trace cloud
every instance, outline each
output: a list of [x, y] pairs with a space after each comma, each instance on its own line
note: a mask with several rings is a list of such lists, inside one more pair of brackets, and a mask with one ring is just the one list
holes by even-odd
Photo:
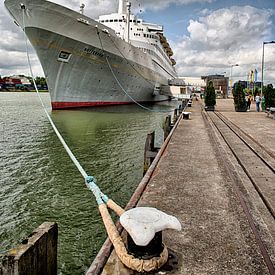
[[[29, 69], [27, 65], [25, 42], [23, 31], [13, 23], [13, 21], [4, 6], [3, 0], [0, 3], [0, 28], [1, 36], [6, 38], [0, 40], [0, 75], [5, 75], [21, 73], [25, 74], [29, 74]], [[98, 18], [98, 15], [116, 12], [118, 8], [118, 0], [66, 0], [52, 0], [50, 1], [65, 6], [74, 10], [79, 10], [80, 3], [85, 3], [85, 14], [93, 18]], [[146, 1], [145, 0], [141, 1], [133, 0], [133, 10], [139, 10], [140, 6], [144, 9], [163, 9], [172, 3], [181, 4], [186, 4], [196, 2], [211, 2], [211, 0], [169, 0], [171, 1], [163, 0], [159, 0], [156, 6], [156, 1], [152, 0]], [[32, 62], [33, 70], [37, 75], [43, 75], [43, 71], [36, 55], [30, 46], [30, 54]]]
[[[1, 37], [5, 39], [0, 39], [0, 75], [3, 76], [15, 74], [23, 74], [30, 75], [29, 70], [27, 63], [26, 49], [24, 33], [13, 21], [4, 7], [2, 2], [0, 5], [1, 12], [0, 15], [0, 29]], [[34, 72], [39, 75], [43, 75], [43, 71], [36, 55], [31, 46], [29, 46], [30, 56]]]
[[[96, 19], [99, 15], [117, 12], [118, 6], [118, 0], [114, 1], [115, 0], [92, 0], [94, 1], [88, 0], [52, 0], [50, 1], [55, 3], [60, 4], [73, 9], [78, 9], [78, 8], [82, 2], [85, 6], [85, 13], [89, 16]], [[131, 0], [133, 12], [138, 12], [140, 9], [145, 10], [161, 10], [166, 8], [172, 4], [181, 5], [186, 5], [194, 3], [210, 3], [216, 0], [157, 0], [159, 1], [153, 0]]]
[[118, 1], [110, 0], [52, 0], [50, 1], [64, 6], [65, 6], [74, 10], [79, 10], [80, 4], [80, 3], [85, 5], [85, 6], [84, 10], [86, 15], [92, 18], [98, 18], [99, 15], [117, 12], [118, 6]]
[[[197, 20], [190, 20], [188, 28], [189, 35], [174, 43], [174, 47], [175, 57], [178, 63], [177, 68], [180, 75], [190, 75], [190, 71], [197, 76], [212, 73], [212, 74], [227, 72], [229, 77], [230, 71], [230, 64], [241, 64], [234, 69], [235, 74], [244, 77], [251, 68], [261, 69], [262, 43], [265, 39], [270, 38], [272, 29], [272, 25], [271, 18], [272, 14], [271, 10], [259, 9], [249, 6], [231, 6], [233, 7], [220, 9], [215, 11], [204, 10], [202, 14], [206, 14]], [[265, 60], [267, 66], [274, 62], [274, 55], [268, 53]], [[267, 77], [271, 77], [271, 72], [266, 71]]]
[[[210, 10], [210, 4], [193, 17], [189, 22], [188, 31], [188, 35], [181, 38], [180, 40], [171, 42], [177, 63], [177, 69], [180, 75], [190, 76], [226, 72], [228, 76], [230, 72], [230, 64], [240, 64], [239, 67], [234, 68], [234, 75], [245, 76], [249, 70], [256, 67], [260, 71], [261, 58], [262, 52], [262, 41], [271, 38], [272, 22], [271, 23], [272, 10], [260, 9], [249, 6], [236, 6], [215, 10]], [[27, 65], [24, 37], [22, 30], [14, 24], [8, 13], [5, 9], [1, 0], [0, 7], [0, 29], [1, 35], [6, 38], [0, 40], [0, 75], [6, 75], [16, 73], [30, 74]], [[85, 14], [93, 18], [97, 18], [101, 14], [111, 13], [117, 11], [118, 1], [110, 0], [52, 0], [52, 1], [78, 11], [80, 2], [85, 4]], [[133, 9], [139, 9], [139, 4], [144, 9], [164, 9], [172, 4], [177, 5], [187, 5], [193, 3], [210, 3], [216, 0], [132, 0]], [[275, 79], [274, 70], [274, 53], [272, 49], [273, 45], [266, 45], [265, 57], [266, 73], [266, 79]], [[36, 75], [43, 75], [43, 71], [33, 50], [31, 50], [31, 57], [33, 69]], [[194, 19], [199, 15], [199, 19]]]
[[214, 0], [157, 0], [159, 1], [151, 0], [135, 0], [133, 1], [132, 1], [134, 9], [135, 8], [140, 4], [143, 10], [160, 10], [164, 9], [168, 7], [172, 4], [179, 5], [188, 5], [194, 3], [210, 3], [216, 1]]

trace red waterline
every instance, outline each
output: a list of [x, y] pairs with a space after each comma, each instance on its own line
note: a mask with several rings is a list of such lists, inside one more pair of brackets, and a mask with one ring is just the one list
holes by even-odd
[[[131, 101], [129, 102], [109, 102], [103, 101], [105, 102], [98, 101], [100, 102], [51, 102], [52, 108], [53, 110], [74, 108], [87, 107], [106, 106], [117, 105], [126, 105], [135, 103]], [[155, 103], [159, 101], [141, 101], [143, 102], [138, 102], [141, 103]], [[167, 101], [168, 99], [164, 100], [160, 100], [163, 101]]]
[[53, 111], [54, 110], [59, 109], [67, 109], [72, 108], [87, 107], [102, 106], [119, 105], [124, 105], [132, 103], [130, 102], [53, 102], [51, 103]]

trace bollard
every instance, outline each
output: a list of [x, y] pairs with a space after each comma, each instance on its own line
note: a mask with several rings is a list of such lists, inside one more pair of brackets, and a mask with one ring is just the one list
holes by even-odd
[[190, 112], [183, 112], [183, 114], [182, 118], [188, 120], [190, 116]]
[[172, 229], [180, 231], [182, 228], [180, 223], [178, 219], [173, 216], [167, 214], [155, 208], [149, 207], [137, 207], [124, 212], [120, 217], [120, 222], [122, 226], [123, 226], [127, 233], [127, 248], [128, 252], [136, 258], [147, 260], [155, 257], [159, 257], [164, 251], [164, 246], [162, 242], [162, 231], [166, 229]]
[[128, 253], [132, 255], [136, 258], [143, 259], [145, 260], [150, 259], [154, 257], [159, 257], [162, 252], [164, 248], [163, 244], [162, 243], [162, 233], [161, 231], [156, 233], [154, 237], [147, 246], [142, 246], [136, 245], [132, 238], [131, 237], [127, 231], [127, 249]]

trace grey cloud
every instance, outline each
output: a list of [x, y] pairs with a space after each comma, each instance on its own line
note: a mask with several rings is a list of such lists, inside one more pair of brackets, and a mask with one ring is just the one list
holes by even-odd
[[194, 3], [210, 3], [216, 1], [214, 0], [160, 0], [156, 1], [152, 0], [142, 0], [138, 1], [132, 1], [134, 5], [140, 4], [140, 5], [143, 9], [158, 10], [164, 9], [168, 7], [168, 6], [172, 4], [181, 5], [186, 5]]
[[198, 21], [190, 21], [188, 29], [193, 47], [200, 49], [215, 49], [219, 48], [230, 49], [242, 47], [250, 45], [252, 41], [254, 42], [268, 35], [271, 30], [270, 11], [257, 9], [249, 6], [239, 7], [234, 6], [229, 9], [222, 9], [212, 12], [209, 16], [203, 17]]
[[[200, 12], [201, 18], [198, 20], [191, 20], [188, 27], [189, 35], [174, 43], [175, 60], [177, 60], [177, 69], [181, 75], [201, 75], [207, 73], [220, 73], [226, 70], [229, 74], [229, 63], [239, 63], [243, 65], [238, 68], [234, 68], [234, 71], [243, 75], [253, 66], [259, 68], [261, 53], [261, 44], [264, 38], [270, 38], [271, 28], [271, 17], [272, 13], [270, 10], [258, 9], [250, 6], [240, 7], [235, 6], [228, 9], [221, 9], [214, 11], [205, 9]], [[22, 30], [15, 25], [5, 9], [1, 0], [0, 7], [0, 32], [8, 39], [0, 40], [0, 74], [20, 73], [24, 73], [28, 74], [29, 70], [27, 64], [25, 52], [24, 38]], [[96, 18], [101, 14], [116, 12], [118, 4], [118, 0], [53, 0], [51, 1], [66, 6], [78, 11], [80, 2], [86, 4], [85, 13], [92, 18]], [[157, 1], [151, 0], [132, 0], [133, 9], [163, 9], [172, 4], [183, 5], [197, 2], [206, 3], [215, 2], [210, 0], [161, 0]], [[35, 74], [42, 75], [42, 70], [34, 53], [31, 54], [33, 67]], [[267, 49], [266, 58], [267, 65], [274, 62], [274, 55], [270, 54]], [[271, 72], [267, 70], [267, 77], [273, 77]]]
[[[118, 7], [118, 0], [80, 0], [82, 1], [76, 0], [53, 0], [51, 1], [68, 7], [74, 9], [78, 9], [80, 3], [85, 4], [85, 11], [87, 15], [93, 18], [97, 18], [100, 14], [106, 14], [116, 12]], [[216, 0], [159, 0], [157, 1], [153, 0], [132, 0], [132, 5], [133, 11], [138, 12], [140, 9], [145, 10], [159, 10], [167, 8], [171, 4], [181, 5], [185, 5], [193, 3], [210, 3]]]
[[[177, 68], [180, 74], [188, 75], [189, 71], [189, 66], [192, 66], [192, 72], [196, 72], [200, 75], [210, 73], [220, 73], [226, 71], [229, 75], [230, 69], [230, 64], [239, 63], [241, 66], [233, 70], [240, 75], [246, 75], [246, 72], [256, 67], [260, 70], [261, 59], [262, 41], [271, 35], [271, 16], [272, 14], [270, 10], [259, 9], [249, 6], [234, 6], [227, 9], [221, 9], [214, 11], [202, 11], [206, 15], [198, 20], [190, 20], [188, 28], [189, 36], [183, 38], [175, 44], [175, 56], [178, 63]], [[269, 55], [266, 60], [272, 59], [274, 63], [274, 58]]]

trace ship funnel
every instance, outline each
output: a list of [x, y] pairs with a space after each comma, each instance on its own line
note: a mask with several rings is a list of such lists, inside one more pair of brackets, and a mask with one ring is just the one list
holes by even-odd
[[121, 14], [126, 14], [127, 12], [126, 0], [119, 0], [119, 4], [118, 13]]

